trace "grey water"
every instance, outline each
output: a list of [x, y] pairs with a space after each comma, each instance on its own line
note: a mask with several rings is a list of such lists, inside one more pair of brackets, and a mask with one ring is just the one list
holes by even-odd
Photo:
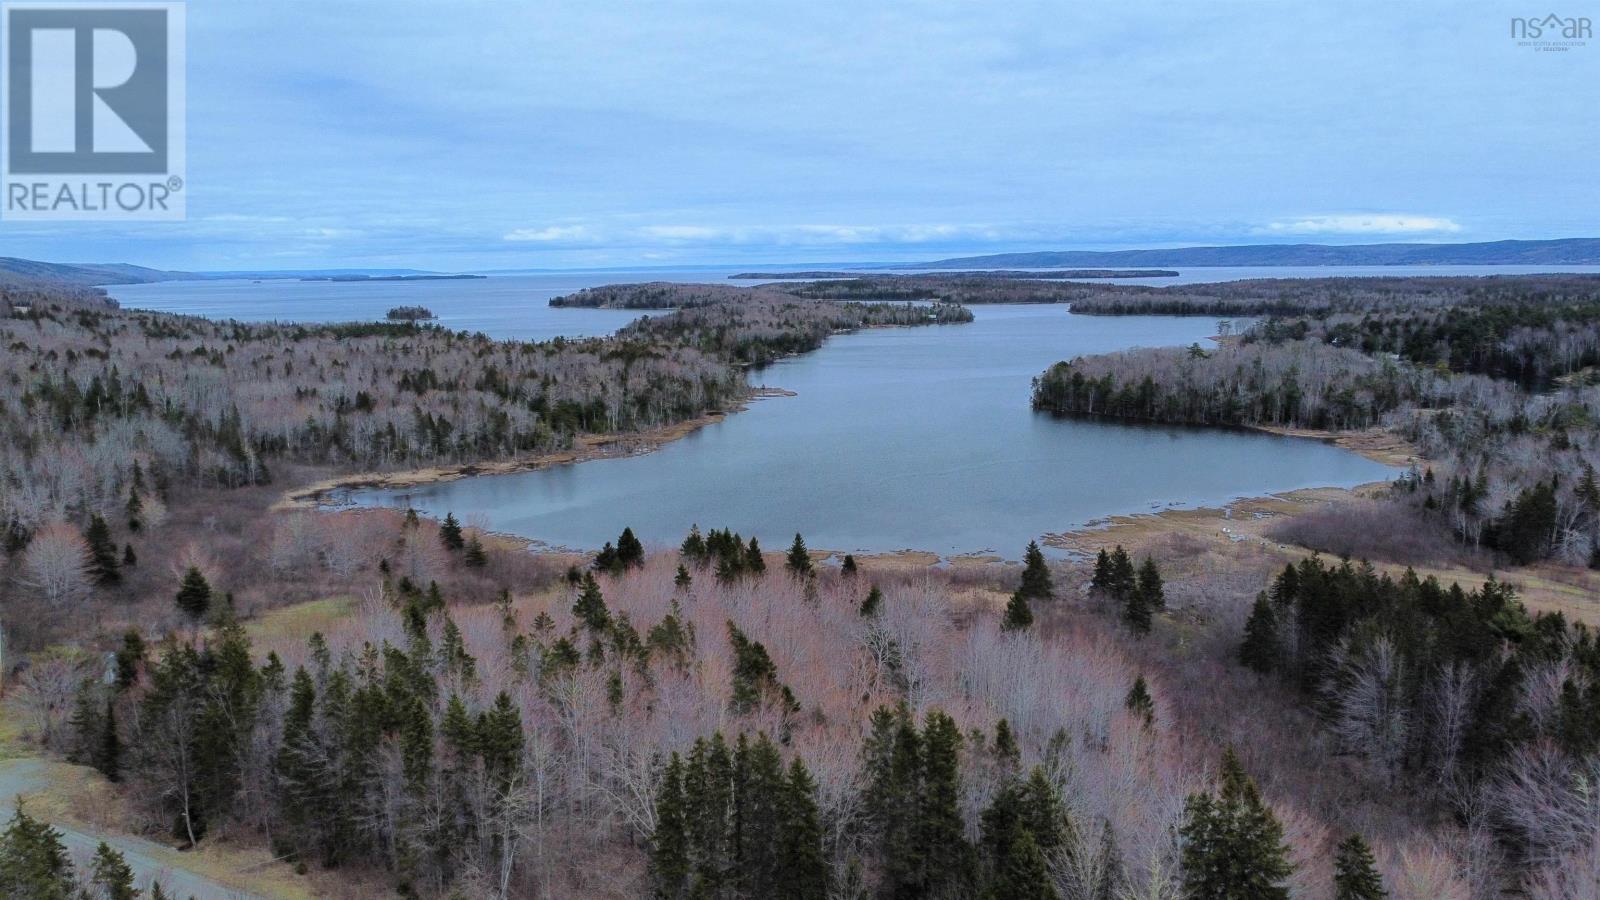
[[[820, 351], [754, 372], [751, 383], [794, 391], [795, 396], [767, 399], [651, 453], [507, 475], [481, 476], [412, 489], [351, 492], [342, 498], [357, 504], [417, 507], [558, 546], [594, 549], [630, 525], [647, 543], [674, 544], [692, 525], [733, 528], [777, 550], [801, 531], [811, 546], [844, 551], [928, 550], [944, 554], [996, 552], [1014, 559], [1027, 541], [1114, 515], [1198, 506], [1312, 486], [1347, 486], [1394, 477], [1395, 470], [1319, 442], [1244, 432], [1146, 426], [1055, 418], [1029, 409], [1030, 380], [1057, 360], [1136, 347], [1202, 344], [1216, 327], [1209, 318], [1073, 316], [1061, 305], [973, 306], [976, 321], [965, 325], [871, 330], [832, 338]], [[659, 280], [724, 283], [730, 274], [767, 267], [717, 269], [532, 273], [465, 281], [334, 283], [273, 280], [172, 282], [109, 288], [124, 306], [247, 321], [343, 321], [380, 319], [390, 306], [418, 303], [436, 311], [441, 325], [500, 338], [539, 339], [607, 334], [641, 314], [637, 311], [550, 308], [548, 298], [598, 284]], [[1600, 271], [1600, 267], [1289, 267], [1180, 269], [1178, 278], [1133, 280], [1153, 284], [1296, 277], [1521, 274], [1543, 271]]]
[[747, 409], [650, 453], [506, 475], [482, 476], [408, 489], [353, 492], [340, 499], [366, 505], [409, 506], [564, 547], [595, 548], [629, 526], [647, 543], [676, 544], [691, 526], [729, 527], [779, 550], [799, 531], [811, 547], [847, 551], [929, 550], [945, 555], [992, 551], [1014, 559], [1029, 540], [1111, 515], [1220, 503], [1243, 496], [1321, 485], [1349, 486], [1394, 477], [1391, 469], [1321, 442], [1241, 432], [1127, 425], [1055, 418], [1029, 409], [1030, 379], [1058, 359], [1143, 345], [1185, 345], [1206, 340], [1215, 322], [1197, 318], [1072, 316], [1061, 306], [975, 306], [976, 322], [960, 325], [870, 330], [832, 338], [819, 352], [781, 362], [752, 376], [752, 381], [796, 394], [757, 400]]

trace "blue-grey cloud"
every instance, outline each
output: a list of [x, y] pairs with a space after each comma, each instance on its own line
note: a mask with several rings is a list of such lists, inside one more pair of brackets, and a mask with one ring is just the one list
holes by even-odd
[[1509, 37], [1507, 7], [1483, 2], [1414, 2], [1038, 3], [667, 2], [658, 4], [389, 2], [291, 5], [208, 1], [189, 4], [189, 221], [135, 226], [0, 224], [8, 254], [195, 267], [397, 264], [453, 268], [805, 259], [896, 259], [985, 250], [1260, 240], [1359, 240], [1382, 234], [1459, 240], [1592, 234], [1600, 179], [1594, 166], [1600, 110], [1590, 99], [1600, 71], [1600, 44], [1563, 53], [1532, 53]]

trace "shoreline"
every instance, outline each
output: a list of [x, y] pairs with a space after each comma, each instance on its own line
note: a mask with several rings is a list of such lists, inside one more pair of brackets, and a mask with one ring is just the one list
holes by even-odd
[[586, 434], [575, 437], [572, 448], [494, 461], [424, 467], [385, 473], [375, 472], [335, 475], [290, 489], [268, 509], [272, 512], [319, 508], [325, 505], [327, 495], [335, 491], [367, 489], [389, 489], [430, 485], [476, 476], [512, 474], [606, 458], [619, 458], [649, 453], [748, 408], [749, 404], [761, 399], [796, 396], [795, 392], [780, 388], [756, 387], [735, 406], [648, 430], [615, 434]]

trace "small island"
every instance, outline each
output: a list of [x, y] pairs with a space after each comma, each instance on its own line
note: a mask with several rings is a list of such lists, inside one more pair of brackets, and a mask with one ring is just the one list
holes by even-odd
[[438, 318], [428, 307], [417, 305], [404, 305], [392, 308], [386, 313], [386, 318], [391, 321], [400, 321], [411, 322], [431, 320]]

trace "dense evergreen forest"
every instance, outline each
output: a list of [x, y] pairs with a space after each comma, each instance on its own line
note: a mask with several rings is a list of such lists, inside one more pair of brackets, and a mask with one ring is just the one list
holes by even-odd
[[[1489, 279], [1429, 279], [1421, 295], [1400, 297], [1362, 314], [1273, 316], [1217, 348], [1136, 350], [1057, 363], [1034, 381], [1033, 406], [1049, 412], [1204, 425], [1279, 426], [1338, 432], [1379, 426], [1395, 431], [1420, 448], [1426, 463], [1398, 482], [1392, 501], [1411, 505], [1471, 546], [1492, 548], [1516, 564], [1552, 557], [1579, 564], [1600, 564], [1600, 492], [1594, 472], [1600, 464], [1600, 391], [1592, 369], [1600, 357], [1600, 296], [1575, 289], [1589, 280], [1534, 278], [1525, 290]], [[1440, 285], [1457, 282], [1454, 306], [1439, 303]]]

